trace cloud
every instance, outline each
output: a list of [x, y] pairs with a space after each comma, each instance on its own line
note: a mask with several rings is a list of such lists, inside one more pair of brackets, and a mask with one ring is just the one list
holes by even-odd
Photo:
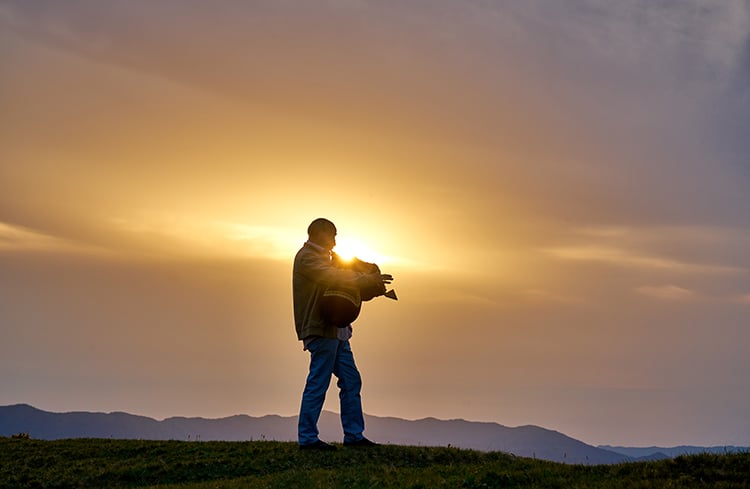
[[105, 252], [105, 250], [88, 244], [73, 241], [43, 233], [21, 226], [0, 222], [0, 252], [12, 252], [16, 251], [29, 252], [72, 253], [100, 254]]
[[[562, 62], [576, 62], [576, 68], [597, 66], [610, 72], [604, 76], [624, 77], [623, 81], [629, 83], [657, 82], [665, 91], [677, 84], [695, 94], [695, 90], [728, 89], [738, 70], [743, 70], [742, 59], [747, 40], [750, 36], [750, 5], [742, 0], [730, 0], [718, 2], [699, 0], [641, 2], [637, 1], [609, 2], [598, 0], [580, 0], [575, 2], [556, 2], [552, 1], [528, 2], [503, 9], [514, 11], [521, 22], [538, 24], [541, 28], [534, 31], [534, 38], [569, 45], [574, 49], [556, 48], [555, 54], [563, 54]], [[582, 62], [584, 57], [590, 58], [588, 62]], [[593, 74], [585, 69], [586, 76]]]
[[636, 252], [622, 248], [608, 247], [593, 245], [581, 245], [579, 246], [565, 246], [546, 248], [539, 250], [550, 256], [565, 260], [595, 262], [624, 267], [633, 267], [649, 269], [655, 269], [686, 273], [697, 273], [728, 274], [745, 272], [746, 269], [737, 267], [685, 262], [665, 257]]
[[747, 266], [746, 251], [750, 243], [750, 233], [742, 228], [711, 226], [643, 226], [601, 225], [574, 228], [566, 231], [559, 238], [564, 244], [545, 247], [540, 250], [547, 255], [563, 260], [596, 262], [616, 266], [658, 270], [680, 273], [743, 274], [750, 272]]
[[678, 301], [690, 300], [696, 297], [695, 292], [675, 285], [664, 285], [662, 286], [642, 286], [635, 289], [636, 292], [642, 295], [661, 300]]
[[568, 304], [583, 304], [587, 301], [580, 297], [556, 292], [541, 288], [533, 288], [531, 289], [522, 290], [520, 293], [521, 298], [525, 299], [533, 303], [545, 303]]
[[152, 211], [129, 216], [112, 218], [110, 222], [114, 229], [125, 237], [127, 241], [134, 242], [137, 247], [146, 247], [152, 250], [158, 249], [167, 250], [172, 254], [247, 257], [287, 261], [292, 257], [304, 238], [297, 229], [293, 229], [280, 225], [261, 225], [227, 221], [187, 214], [178, 214], [161, 211]]

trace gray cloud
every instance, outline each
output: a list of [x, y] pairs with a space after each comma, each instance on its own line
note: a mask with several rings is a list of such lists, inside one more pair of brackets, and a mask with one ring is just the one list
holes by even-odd
[[[110, 64], [225, 97], [259, 121], [273, 113], [308, 120], [310, 125], [330, 124], [333, 131], [360, 130], [359, 144], [364, 146], [372, 133], [438, 147], [443, 144], [482, 150], [486, 154], [466, 162], [478, 175], [520, 200], [530, 193], [540, 193], [538, 213], [553, 213], [564, 203], [582, 202], [574, 217], [600, 224], [625, 222], [746, 225], [750, 200], [745, 190], [750, 180], [746, 169], [748, 105], [740, 96], [748, 69], [749, 9], [746, 1], [612, 2], [582, 1], [544, 1], [504, 4], [481, 2], [384, 3], [380, 2], [220, 2], [207, 9], [203, 2], [132, 2], [112, 4], [81, 2], [5, 2], [1, 22], [20, 36], [106, 64]], [[431, 163], [413, 163], [425, 171]]]

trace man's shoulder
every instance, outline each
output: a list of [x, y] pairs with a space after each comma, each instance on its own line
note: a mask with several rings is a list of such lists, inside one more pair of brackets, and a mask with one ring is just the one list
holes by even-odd
[[310, 256], [310, 255], [314, 256], [319, 254], [316, 250], [306, 244], [304, 244], [297, 252], [294, 258], [306, 256]]
[[318, 262], [324, 263], [329, 260], [326, 256], [322, 254], [310, 246], [304, 244], [298, 251], [295, 256], [294, 263], [295, 267]]

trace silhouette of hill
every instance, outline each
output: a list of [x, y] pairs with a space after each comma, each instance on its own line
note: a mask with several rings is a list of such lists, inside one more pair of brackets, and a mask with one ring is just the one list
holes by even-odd
[[[33, 438], [48, 440], [70, 438], [110, 438], [125, 439], [227, 441], [267, 440], [296, 441], [297, 416], [284, 417], [275, 415], [257, 417], [238, 415], [217, 419], [173, 417], [159, 421], [151, 418], [120, 412], [105, 413], [83, 412], [54, 413], [40, 410], [25, 404], [0, 406], [0, 437], [26, 432]], [[629, 449], [622, 447], [594, 447], [555, 431], [535, 426], [508, 427], [495, 423], [427, 418], [413, 421], [390, 417], [380, 417], [366, 415], [367, 436], [382, 443], [421, 446], [448, 446], [485, 451], [500, 451], [521, 456], [566, 463], [599, 464], [615, 463], [671, 455], [667, 449]], [[325, 411], [320, 418], [321, 438], [331, 441], [338, 441], [343, 437], [338, 414]]]
[[160, 421], [147, 417], [120, 412], [105, 413], [83, 412], [54, 413], [43, 411], [25, 404], [0, 407], [0, 436], [8, 436], [18, 433], [27, 433], [34, 438], [50, 440], [68, 438], [106, 438], [129, 439], [178, 440], [198, 439], [206, 441], [212, 440], [239, 441], [264, 439], [275, 440], [291, 440], [296, 432], [296, 418], [287, 418], [271, 415], [256, 418], [244, 415], [239, 415], [218, 419], [173, 417]]
[[[507, 427], [496, 423], [482, 422], [472, 422], [459, 419], [453, 420], [440, 420], [433, 418], [428, 418], [412, 421], [395, 418], [382, 418], [369, 416], [366, 421], [367, 433], [384, 442], [405, 445], [449, 446], [487, 451], [501, 451], [521, 456], [568, 463], [616, 463], [630, 460], [627, 456], [591, 446], [558, 432], [535, 426]], [[338, 423], [338, 419], [334, 418], [334, 422]]]
[[624, 447], [618, 446], [600, 445], [599, 448], [625, 455], [639, 461], [666, 459], [684, 455], [705, 454], [707, 453], [720, 455], [730, 453], [750, 452], [750, 447], [724, 446], [713, 446], [709, 447], [691, 446], [684, 445], [673, 447]]

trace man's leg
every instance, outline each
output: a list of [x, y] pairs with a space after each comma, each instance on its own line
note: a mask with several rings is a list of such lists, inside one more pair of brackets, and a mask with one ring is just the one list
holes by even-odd
[[341, 341], [339, 345], [333, 372], [338, 377], [338, 382], [342, 425], [344, 433], [344, 442], [348, 443], [360, 441], [363, 437], [364, 423], [360, 394], [362, 383], [360, 374], [356, 366], [349, 341]]
[[300, 445], [309, 445], [318, 441], [319, 432], [317, 426], [318, 420], [324, 403], [326, 392], [329, 386], [335, 363], [339, 339], [318, 338], [309, 345], [308, 349], [311, 355], [309, 372], [302, 398], [298, 423], [298, 440]]

